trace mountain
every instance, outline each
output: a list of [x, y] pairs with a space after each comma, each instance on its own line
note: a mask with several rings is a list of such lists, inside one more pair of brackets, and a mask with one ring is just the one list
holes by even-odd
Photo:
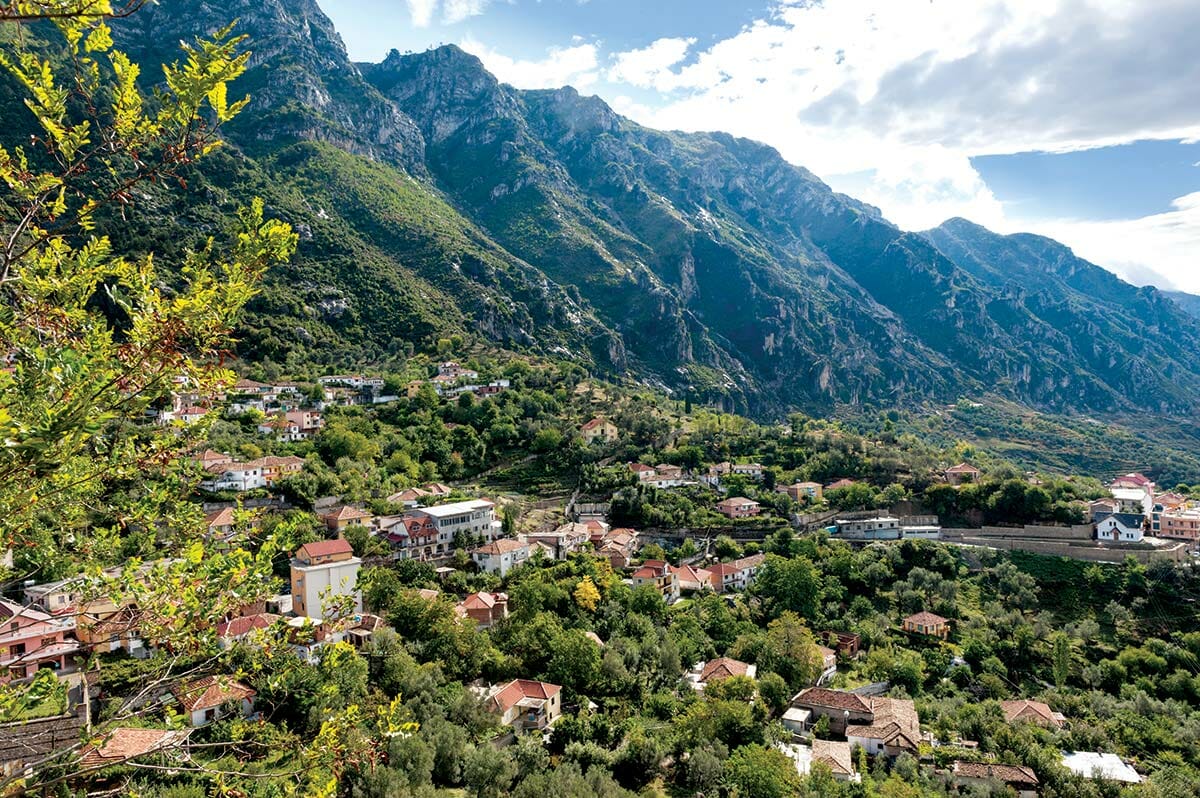
[[766, 416], [786, 410], [939, 401], [988, 392], [1053, 411], [1188, 413], [1200, 385], [1200, 323], [1154, 289], [1135, 289], [1046, 238], [997, 235], [958, 219], [927, 233], [903, 232], [872, 207], [840, 194], [766, 145], [717, 133], [660, 132], [643, 127], [571, 88], [526, 92], [498, 82], [476, 58], [453, 46], [405, 56], [394, 51], [380, 64], [352, 64], [335, 30], [313, 0], [178, 0], [144, 9], [116, 26], [119, 40], [142, 63], [174, 58], [167, 43], [212, 31], [236, 17], [254, 55], [250, 70], [234, 89], [253, 94], [252, 107], [226, 132], [234, 148], [205, 165], [186, 193], [143, 208], [137, 232], [120, 231], [128, 249], [172, 248], [219, 223], [217, 210], [260, 193], [273, 212], [297, 226], [303, 238], [294, 264], [271, 276], [242, 333], [242, 355], [288, 363], [362, 363], [457, 332], [477, 335], [502, 346], [554, 353], [598, 372], [623, 375]]
[[1184, 311], [1193, 316], [1200, 318], [1200, 296], [1178, 291], [1168, 291], [1164, 293], [1184, 309]]

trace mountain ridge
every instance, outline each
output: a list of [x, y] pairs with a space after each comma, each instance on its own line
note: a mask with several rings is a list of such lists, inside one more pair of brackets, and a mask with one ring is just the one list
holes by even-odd
[[[571, 88], [525, 91], [501, 83], [473, 56], [452, 45], [406, 56], [394, 51], [378, 64], [352, 64], [331, 23], [312, 0], [234, 1], [219, 8], [202, 0], [185, 0], [152, 10], [120, 40], [140, 58], [164, 60], [156, 50], [136, 49], [149, 26], [182, 38], [212, 30], [237, 15], [256, 53], [248, 76], [234, 88], [255, 95], [255, 104], [227, 134], [242, 156], [289, 186], [308, 159], [338, 161], [342, 170], [370, 173], [371, 192], [410, 194], [409, 210], [428, 204], [431, 217], [412, 223], [428, 232], [418, 254], [406, 246], [403, 214], [374, 219], [370, 200], [331, 201], [321, 209], [344, 223], [345, 236], [371, 250], [375, 267], [445, 292], [454, 326], [506, 345], [558, 352], [591, 369], [631, 377], [756, 414], [943, 400], [990, 391], [1052, 411], [1187, 413], [1200, 393], [1200, 323], [1154, 289], [1135, 289], [1046, 238], [1001, 236], [952, 220], [924, 234], [900, 230], [873, 207], [833, 191], [808, 170], [788, 163], [770, 146], [720, 133], [661, 132], [643, 127]], [[361, 316], [372, 311], [353, 285], [363, 277], [347, 264], [328, 270], [338, 299]], [[478, 245], [486, 265], [465, 269], [448, 244], [460, 234]], [[357, 326], [372, 352], [394, 347], [397, 329]], [[314, 239], [297, 254], [298, 270], [326, 257], [324, 240]], [[315, 230], [311, 209], [299, 202], [289, 219]], [[332, 185], [312, 190], [354, 194], [326, 163]], [[312, 150], [309, 141], [367, 161], [353, 166], [331, 150]], [[272, 358], [288, 357], [287, 346], [277, 345]], [[512, 323], [495, 323], [504, 305]], [[1038, 278], [1015, 284], [1013, 273]], [[292, 300], [277, 284], [282, 305]]]

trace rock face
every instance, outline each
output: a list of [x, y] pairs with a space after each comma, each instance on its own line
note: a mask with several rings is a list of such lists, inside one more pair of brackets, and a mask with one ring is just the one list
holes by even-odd
[[[352, 64], [333, 26], [312, 0], [177, 0], [142, 11], [120, 27], [121, 41], [143, 62], [173, 57], [166, 44], [212, 30], [235, 16], [251, 39], [252, 69], [237, 88], [253, 95], [255, 103], [228, 133], [251, 167], [265, 170], [280, 203], [311, 229], [296, 266], [346, 297], [319, 343], [360, 334], [375, 350], [393, 348], [396, 335], [425, 339], [450, 325], [512, 345], [573, 357], [590, 367], [629, 375], [753, 412], [953, 399], [965, 392], [988, 390], [1053, 410], [1190, 412], [1200, 387], [1200, 324], [1158, 291], [1131, 287], [1054, 242], [1032, 236], [998, 236], [960, 219], [921, 234], [899, 230], [872, 207], [836, 192], [765, 145], [721, 134], [666, 133], [643, 128], [571, 88], [524, 92], [498, 82], [476, 58], [453, 46], [405, 56], [394, 51], [380, 64]], [[352, 323], [386, 313], [391, 302], [412, 324]], [[288, 287], [280, 284], [277, 303], [260, 317], [289, 308]], [[230, 191], [249, 181], [212, 176]], [[421, 296], [446, 304], [432, 314]], [[383, 274], [392, 294], [375, 290]]]
[[341, 37], [314, 0], [173, 0], [168, 3], [150, 4], [114, 27], [119, 45], [138, 53], [143, 62], [157, 64], [178, 58], [178, 43], [213, 33], [236, 19], [235, 33], [248, 36], [247, 48], [252, 54], [249, 69], [235, 88], [252, 97], [252, 104], [230, 130], [248, 150], [258, 152], [299, 140], [324, 141], [359, 155], [394, 163], [416, 174], [423, 173], [424, 143], [414, 124], [368, 85], [348, 57]]

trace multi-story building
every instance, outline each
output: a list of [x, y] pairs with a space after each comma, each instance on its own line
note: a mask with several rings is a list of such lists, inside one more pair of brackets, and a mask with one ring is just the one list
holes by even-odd
[[455, 536], [461, 533], [470, 539], [490, 542], [500, 537], [502, 524], [495, 516], [495, 506], [492, 501], [477, 499], [411, 510], [404, 518], [419, 518], [428, 519], [436, 528], [438, 533], [437, 542], [442, 548], [442, 553], [449, 553], [454, 544]]
[[80, 644], [71, 637], [75, 626], [71, 619], [55, 617], [47, 613], [0, 598], [0, 671], [5, 675], [0, 681], [32, 677], [41, 668], [64, 670], [73, 668], [75, 655], [80, 652]]
[[291, 583], [294, 612], [299, 616], [304, 616], [319, 621], [324, 620], [330, 605], [339, 597], [349, 597], [355, 612], [362, 613], [362, 597], [356, 583], [362, 560], [354, 555], [350, 545], [345, 539], [335, 539], [305, 544], [297, 550], [291, 562]]
[[900, 519], [893, 517], [879, 517], [864, 519], [837, 519], [835, 523], [839, 537], [849, 540], [892, 540], [899, 539], [902, 535]]
[[1161, 515], [1160, 529], [1158, 533], [1160, 537], [1184, 540], [1194, 542], [1200, 540], [1200, 509], [1190, 509], [1165, 512]]
[[757, 516], [761, 510], [760, 503], [744, 497], [731, 497], [717, 503], [716, 510], [727, 517], [733, 519]]
[[580, 551], [590, 541], [592, 532], [586, 524], [575, 522], [565, 524], [550, 532], [532, 533], [523, 536], [524, 540], [530, 544], [543, 546], [553, 559], [562, 560], [566, 559], [573, 553]]
[[669, 563], [658, 560], [646, 560], [631, 576], [634, 588], [644, 585], [652, 585], [663, 597], [666, 601], [670, 602], [679, 598], [680, 592], [679, 583]]

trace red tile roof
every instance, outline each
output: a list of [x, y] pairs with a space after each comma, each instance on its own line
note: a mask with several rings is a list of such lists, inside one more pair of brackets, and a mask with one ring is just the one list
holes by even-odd
[[520, 679], [516, 679], [501, 688], [490, 696], [487, 703], [489, 708], [502, 713], [506, 712], [524, 699], [532, 699], [549, 700], [560, 692], [560, 686], [538, 681]]
[[328, 521], [340, 521], [369, 518], [373, 518], [370, 514], [349, 505], [345, 505], [335, 512], [324, 515], [321, 517]]
[[256, 691], [229, 676], [206, 676], [187, 683], [176, 684], [171, 690], [186, 711], [215, 709], [231, 701], [238, 701], [251, 698], [256, 695]]
[[507, 594], [501, 593], [496, 593], [478, 592], [467, 596], [459, 605], [464, 609], [491, 609], [498, 603], [507, 601]]
[[296, 557], [309, 560], [320, 557], [346, 553], [352, 555], [352, 548], [349, 542], [344, 539], [338, 538], [330, 540], [317, 541], [302, 545], [297, 552]]
[[217, 636], [224, 638], [234, 638], [243, 636], [253, 631], [267, 628], [282, 616], [269, 613], [258, 613], [256, 614], [234, 618], [217, 626]]
[[967, 778], [984, 779], [994, 779], [1010, 784], [1026, 785], [1035, 787], [1039, 782], [1035, 772], [1027, 766], [1021, 765], [1011, 765], [992, 763], [975, 763], [960, 761], [954, 761], [953, 770], [954, 775]]
[[871, 707], [864, 698], [853, 693], [825, 688], [814, 687], [803, 690], [793, 699], [793, 704], [837, 709], [858, 712], [871, 712]]
[[80, 768], [89, 770], [100, 768], [124, 762], [141, 756], [172, 747], [184, 741], [190, 732], [159, 729], [135, 728], [115, 728], [105, 733], [98, 743], [87, 745], [81, 752]]
[[528, 544], [514, 539], [504, 538], [482, 546], [474, 550], [476, 552], [491, 555], [500, 555], [517, 551], [528, 547]]
[[743, 676], [748, 675], [750, 666], [746, 663], [727, 657], [723, 657], [708, 661], [701, 672], [699, 681], [703, 683], [729, 678], [735, 676]]
[[964, 462], [946, 469], [945, 473], [960, 474], [965, 474], [972, 473], [976, 474], [981, 473], [979, 469]]
[[1012, 722], [1019, 720], [1030, 720], [1040, 723], [1057, 726], [1062, 724], [1061, 715], [1054, 713], [1047, 704], [1041, 702], [1028, 700], [1001, 701], [1001, 707], [1007, 721]]
[[206, 519], [207, 526], [211, 527], [229, 526], [233, 525], [235, 518], [234, 509], [227, 507], [220, 510], [207, 514]]
[[942, 617], [932, 613], [923, 611], [907, 617], [903, 622], [925, 626], [934, 626], [949, 623], [948, 619]]
[[813, 739], [812, 744], [812, 761], [824, 764], [830, 768], [835, 775], [849, 776], [854, 774], [852, 750], [848, 742]]

